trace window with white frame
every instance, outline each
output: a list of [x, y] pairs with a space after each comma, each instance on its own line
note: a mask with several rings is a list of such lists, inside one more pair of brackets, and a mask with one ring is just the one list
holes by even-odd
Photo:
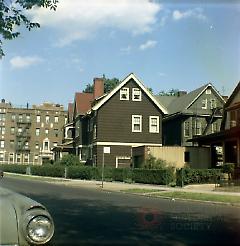
[[217, 104], [215, 99], [211, 99], [210, 102], [210, 108], [213, 109], [217, 107]]
[[4, 135], [5, 133], [5, 127], [4, 126], [0, 126], [0, 135]]
[[11, 134], [15, 134], [15, 127], [11, 127], [10, 132]]
[[45, 151], [49, 151], [49, 140], [47, 139], [43, 141], [43, 150]]
[[36, 128], [36, 132], [35, 130], [36, 136], [38, 136], [40, 135], [40, 128]]
[[207, 109], [207, 99], [203, 99], [202, 101], [202, 105], [201, 108], [203, 109]]
[[50, 122], [50, 117], [47, 115], [45, 119], [47, 124], [48, 123]]
[[23, 121], [23, 116], [24, 115], [20, 114], [18, 116], [18, 121], [21, 122]]
[[45, 129], [45, 134], [48, 135], [49, 133], [49, 129]]
[[150, 116], [149, 119], [149, 132], [152, 133], [159, 133], [159, 116]]
[[11, 113], [11, 121], [14, 122], [16, 117], [17, 116], [13, 113], [12, 115]]
[[129, 88], [124, 87], [124, 89], [123, 87], [120, 91], [120, 100], [129, 100]]
[[211, 93], [211, 89], [207, 89], [206, 92], [206, 94], [210, 95]]
[[21, 161], [21, 154], [17, 154], [16, 157], [17, 164], [18, 163], [22, 162]]
[[34, 157], [34, 162], [37, 163], [38, 162], [38, 158], [39, 158], [38, 154], [35, 154]]
[[36, 117], [36, 121], [38, 124], [41, 120], [41, 117], [42, 116], [38, 115]]
[[0, 140], [0, 148], [4, 148], [5, 146], [5, 141], [4, 140]]
[[26, 121], [28, 122], [32, 121], [31, 120], [30, 114], [27, 114], [26, 117]]
[[132, 115], [132, 132], [142, 132], [142, 115]]
[[201, 135], [202, 133], [202, 125], [200, 120], [196, 120], [195, 123], [195, 135]]
[[189, 137], [190, 135], [190, 122], [189, 121], [185, 121], [184, 124], [184, 137]]
[[59, 122], [59, 117], [57, 116], [54, 117], [54, 122], [57, 123]]
[[28, 163], [29, 161], [29, 155], [30, 154], [26, 153], [24, 155], [24, 163]]
[[4, 162], [4, 152], [0, 152], [0, 162]]
[[140, 89], [138, 88], [133, 88], [132, 91], [132, 100], [135, 101], [141, 101], [142, 97], [142, 94]]
[[4, 113], [0, 113], [0, 121], [4, 122], [6, 118], [6, 114]]
[[35, 145], [35, 149], [39, 149], [39, 142], [36, 142]]
[[9, 163], [14, 163], [14, 153], [9, 153]]

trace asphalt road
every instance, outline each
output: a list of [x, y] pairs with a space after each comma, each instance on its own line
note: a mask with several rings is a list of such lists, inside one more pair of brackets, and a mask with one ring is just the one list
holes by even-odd
[[158, 198], [152, 198], [134, 195], [102, 191], [99, 187], [93, 188], [72, 187], [44, 182], [5, 177], [0, 181], [0, 185], [4, 187], [18, 192], [36, 200], [46, 206], [53, 217], [56, 229], [51, 245], [182, 245], [240, 245], [240, 208], [213, 204], [181, 201]]

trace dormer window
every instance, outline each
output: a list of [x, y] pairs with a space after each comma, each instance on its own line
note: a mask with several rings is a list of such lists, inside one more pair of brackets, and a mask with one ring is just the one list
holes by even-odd
[[132, 91], [132, 100], [135, 101], [141, 101], [141, 90], [138, 88], [133, 88]]
[[125, 88], [127, 87], [123, 88], [120, 90], [120, 100], [129, 100], [129, 88]]
[[211, 89], [206, 89], [206, 94], [210, 95], [211, 93]]

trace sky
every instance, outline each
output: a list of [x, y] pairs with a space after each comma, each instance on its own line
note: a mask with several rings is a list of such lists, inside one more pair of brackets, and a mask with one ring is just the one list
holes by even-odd
[[29, 104], [39, 104], [45, 102], [59, 103], [67, 107], [68, 103], [73, 101], [75, 92], [81, 92], [88, 83], [92, 83], [94, 77], [100, 77], [104, 74], [108, 78], [116, 77], [122, 81], [131, 71], [143, 82], [145, 86], [153, 89], [154, 94], [175, 89], [190, 91], [211, 82], [221, 94], [230, 95], [240, 80], [240, 1], [198, 1], [188, 0], [184, 1], [126, 0], [59, 0], [57, 11], [35, 8], [27, 13], [30, 19], [41, 24], [41, 28], [30, 31], [20, 27], [21, 36], [14, 40], [3, 42], [3, 48], [6, 55], [0, 61], [0, 97], [17, 106]]

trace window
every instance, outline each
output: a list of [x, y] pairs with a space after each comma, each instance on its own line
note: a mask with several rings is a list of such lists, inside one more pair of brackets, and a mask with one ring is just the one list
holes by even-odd
[[122, 88], [120, 91], [120, 100], [129, 100], [129, 88]]
[[210, 95], [211, 93], [211, 89], [207, 89], [206, 92], [206, 94]]
[[10, 132], [12, 134], [16, 133], [15, 132], [15, 127], [11, 127]]
[[3, 162], [4, 160], [4, 153], [1, 152], [0, 155], [0, 162]]
[[35, 149], [39, 149], [39, 142], [36, 142], [35, 145]]
[[159, 133], [159, 116], [150, 116], [149, 119], [149, 132], [152, 133]]
[[142, 116], [140, 115], [132, 115], [132, 132], [142, 132]]
[[207, 109], [207, 99], [203, 99], [205, 100], [202, 100], [202, 109]]
[[45, 129], [45, 134], [48, 135], [49, 133], [49, 129]]
[[218, 132], [218, 126], [217, 122], [213, 122], [211, 126], [212, 126], [212, 133]]
[[10, 153], [9, 156], [9, 163], [14, 163], [14, 153]]
[[215, 99], [211, 99], [210, 102], [210, 108], [213, 109], [217, 107], [217, 104]]
[[38, 154], [35, 154], [34, 157], [34, 161], [35, 163], [38, 162]]
[[24, 154], [24, 163], [28, 163], [29, 161], [29, 154]]
[[21, 161], [21, 154], [17, 154], [17, 162], [20, 163]]
[[47, 140], [46, 139], [43, 143], [43, 150], [45, 151], [49, 151], [49, 141]]
[[58, 137], [58, 129], [54, 129], [54, 133], [55, 137]]
[[36, 121], [38, 124], [41, 120], [41, 117], [42, 116], [38, 115], [36, 117]]
[[14, 122], [16, 117], [17, 116], [13, 113], [11, 116], [11, 121]]
[[4, 126], [0, 126], [0, 135], [4, 135], [5, 133], [5, 127]]
[[189, 137], [190, 135], [190, 122], [186, 121], [184, 123], [184, 137]]
[[5, 144], [5, 141], [4, 140], [0, 140], [0, 148], [4, 148]]
[[0, 121], [3, 121], [4, 123], [5, 119], [5, 113], [0, 113]]
[[36, 128], [36, 133], [35, 131], [37, 137], [38, 136], [40, 135], [40, 128]]
[[138, 88], [133, 88], [132, 91], [132, 100], [135, 101], [141, 101], [141, 90]]
[[199, 120], [196, 120], [195, 123], [195, 135], [201, 135], [202, 134], [201, 123]]
[[19, 114], [18, 119], [19, 122], [22, 122], [23, 120], [23, 115], [21, 114]]
[[97, 137], [97, 128], [96, 124], [94, 124], [93, 129], [93, 139], [96, 139]]
[[49, 124], [50, 119], [49, 115], [48, 117], [47, 115], [45, 119], [47, 124], [48, 122]]
[[29, 122], [31, 121], [31, 118], [29, 114], [27, 114], [26, 117], [26, 121]]
[[57, 116], [54, 117], [54, 122], [57, 123], [59, 122], [59, 117]]
[[18, 133], [22, 133], [23, 130], [22, 127], [19, 127], [18, 129]]

